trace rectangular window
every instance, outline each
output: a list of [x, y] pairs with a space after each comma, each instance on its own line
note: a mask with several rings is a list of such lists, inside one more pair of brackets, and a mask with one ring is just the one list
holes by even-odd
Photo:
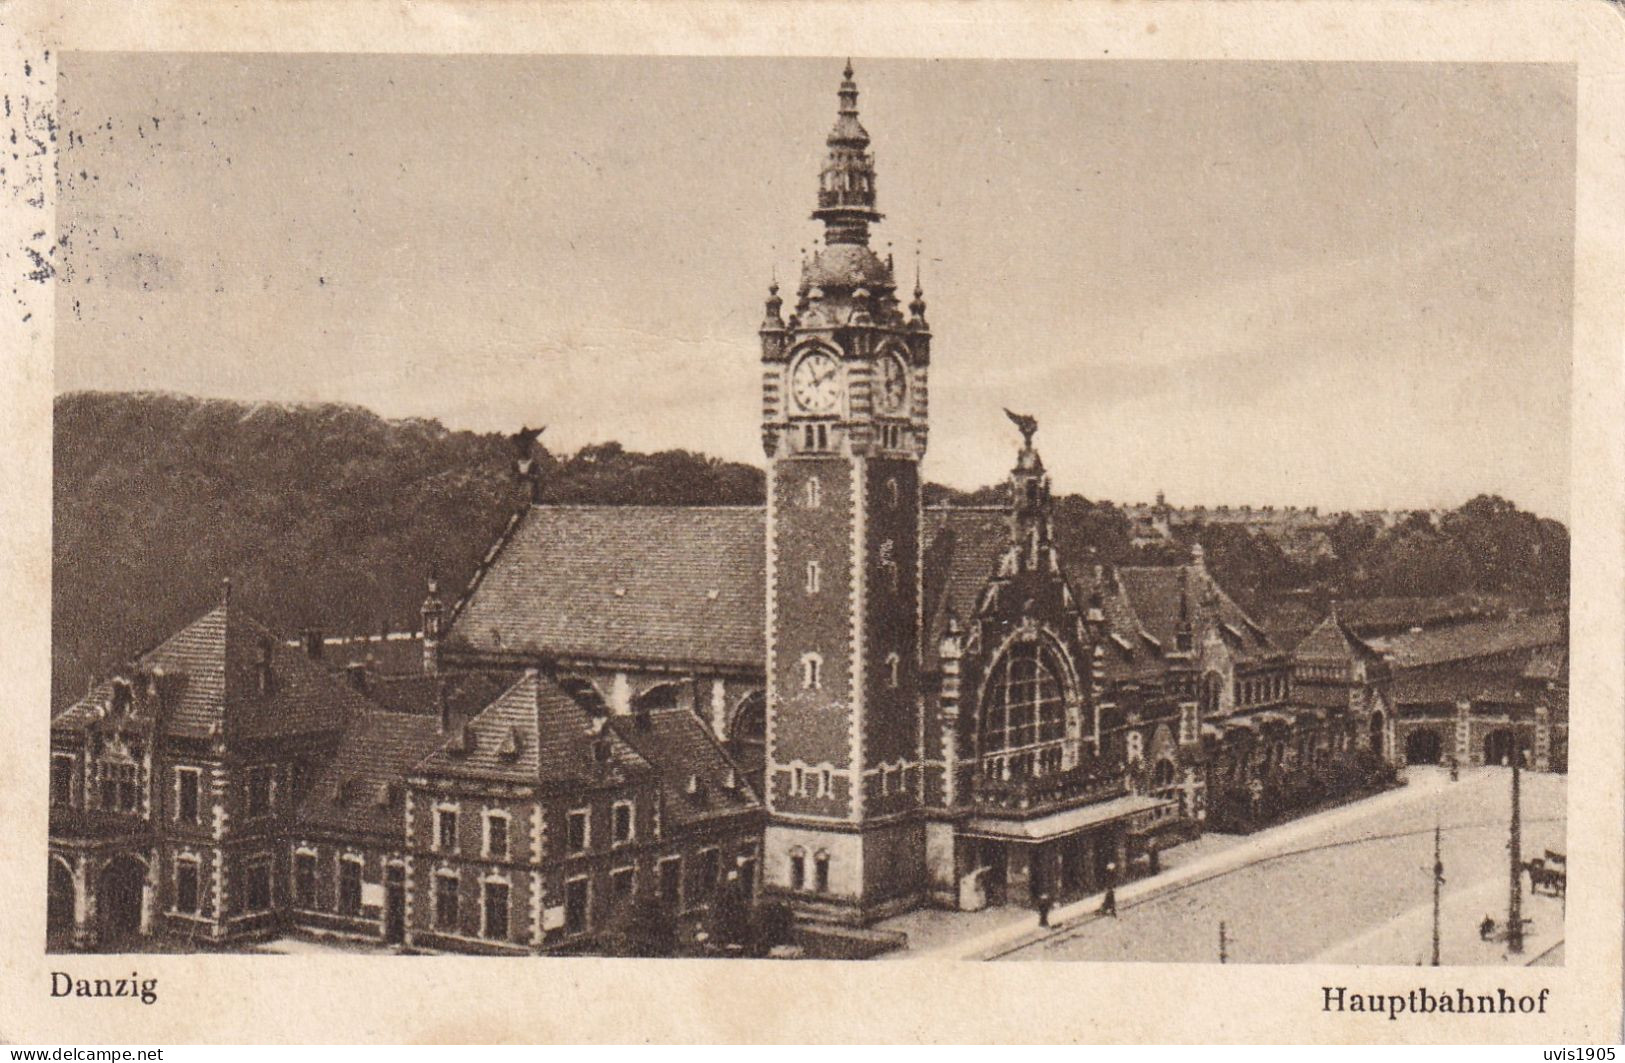
[[246, 910], [252, 912], [267, 911], [271, 906], [271, 866], [269, 860], [261, 859], [248, 863], [245, 868], [245, 884]]
[[829, 857], [821, 852], [815, 859], [815, 891], [822, 893], [827, 892], [829, 888]]
[[248, 815], [252, 817], [268, 815], [271, 810], [271, 768], [267, 765], [255, 765], [248, 770]]
[[661, 860], [658, 866], [659, 874], [659, 893], [661, 901], [669, 905], [678, 905], [681, 900], [681, 884], [682, 862], [680, 856]]
[[756, 859], [753, 855], [742, 855], [738, 861], [738, 869], [739, 881], [741, 889], [747, 897], [754, 896], [756, 881]]
[[74, 772], [74, 758], [70, 756], [53, 756], [51, 764], [51, 804], [66, 807], [72, 803], [72, 780]]
[[487, 938], [506, 940], [509, 936], [509, 886], [505, 883], [489, 881], [482, 883], [484, 892], [482, 935]]
[[719, 851], [714, 848], [708, 848], [700, 851], [698, 855], [698, 886], [701, 896], [710, 896], [715, 890], [720, 876], [720, 860]]
[[630, 899], [633, 895], [635, 883], [635, 869], [629, 866], [615, 869], [612, 873], [610, 881], [612, 893], [618, 902]]
[[175, 909], [180, 912], [194, 914], [199, 911], [199, 864], [194, 860], [181, 860], [176, 863], [174, 872], [175, 882]]
[[110, 760], [102, 760], [99, 765], [101, 784], [101, 803], [103, 808], [109, 811], [132, 813], [139, 811], [140, 807], [137, 766], [133, 762]]
[[300, 908], [313, 909], [316, 905], [317, 879], [317, 856], [312, 853], [296, 853], [294, 859], [294, 888], [296, 903]]
[[442, 852], [457, 852], [457, 810], [438, 807], [435, 811], [435, 847]]
[[357, 916], [361, 914], [362, 873], [363, 867], [361, 859], [343, 858], [339, 862], [339, 880], [338, 884], [339, 910], [342, 915]]
[[633, 805], [629, 802], [618, 802], [613, 806], [612, 813], [613, 843], [617, 845], [626, 844], [633, 839], [634, 826]]
[[792, 853], [789, 860], [790, 874], [790, 887], [794, 890], [801, 890], [805, 888], [805, 856], [800, 853]]
[[584, 852], [588, 847], [590, 842], [589, 831], [589, 810], [584, 809], [569, 812], [567, 818], [567, 848], [569, 852]]
[[584, 932], [590, 926], [590, 892], [588, 879], [583, 877], [568, 880], [566, 884], [565, 929], [567, 933], [574, 934]]
[[459, 915], [459, 890], [458, 879], [455, 874], [439, 874], [435, 880], [435, 924], [438, 929], [452, 931], [457, 930]]
[[197, 768], [176, 768], [177, 788], [176, 818], [182, 823], [195, 824], [199, 822], [199, 795], [200, 773]]
[[502, 813], [491, 813], [486, 816], [485, 827], [485, 856], [494, 859], [506, 859], [509, 855], [509, 817]]

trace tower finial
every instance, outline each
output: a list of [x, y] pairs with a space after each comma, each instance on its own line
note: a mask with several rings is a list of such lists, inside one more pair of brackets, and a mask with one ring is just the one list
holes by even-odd
[[872, 156], [866, 152], [871, 139], [858, 118], [858, 91], [848, 59], [838, 93], [839, 103], [836, 122], [827, 139], [829, 154], [820, 175], [817, 209], [813, 213], [813, 218], [825, 223], [825, 245], [847, 244], [867, 245], [869, 224], [879, 221], [881, 216], [875, 209], [875, 178]]

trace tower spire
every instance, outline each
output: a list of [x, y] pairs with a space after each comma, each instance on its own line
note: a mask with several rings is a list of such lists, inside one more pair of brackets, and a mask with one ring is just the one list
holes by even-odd
[[857, 103], [858, 92], [849, 58], [838, 93], [839, 103], [836, 122], [827, 139], [829, 154], [821, 172], [817, 208], [811, 216], [825, 224], [825, 243], [867, 245], [869, 225], [882, 217], [875, 209], [875, 176], [872, 157], [866, 150], [871, 141], [859, 119]]

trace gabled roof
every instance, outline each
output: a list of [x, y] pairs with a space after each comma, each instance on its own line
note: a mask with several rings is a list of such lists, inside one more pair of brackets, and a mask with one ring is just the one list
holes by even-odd
[[1381, 660], [1383, 655], [1353, 632], [1334, 609], [1298, 643], [1293, 652], [1295, 660], [1311, 663], [1343, 663], [1353, 659]]
[[[575, 700], [551, 680], [531, 670], [415, 767], [417, 773], [500, 779], [551, 786], [583, 787], [601, 783], [612, 768], [628, 774], [648, 773], [651, 765], [608, 726], [600, 726]], [[600, 761], [597, 743], [602, 740], [604, 757]]]
[[478, 576], [454, 620], [447, 641], [480, 652], [763, 668], [765, 660], [765, 519], [762, 507], [712, 507], [539, 505], [528, 508]]
[[440, 731], [439, 718], [371, 708], [357, 715], [333, 757], [300, 807], [299, 822], [313, 826], [362, 831], [399, 837], [404, 835], [403, 781], [414, 765], [437, 750], [448, 738]]
[[[201, 737], [219, 733], [227, 739], [254, 739], [341, 729], [352, 715], [368, 708], [370, 703], [344, 681], [281, 640], [234, 605], [222, 603], [133, 662], [137, 671], [167, 676], [173, 702], [164, 708], [167, 734]], [[97, 717], [112, 702], [112, 680], [102, 682], [55, 717], [52, 726], [79, 726]], [[260, 663], [268, 652], [270, 667], [269, 690], [261, 690]]]
[[1176, 566], [1122, 566], [1117, 569], [1118, 578], [1127, 595], [1135, 614], [1148, 632], [1166, 648], [1175, 646], [1183, 602], [1189, 616], [1194, 638], [1199, 640], [1207, 626], [1218, 625], [1232, 634], [1231, 651], [1241, 659], [1278, 654], [1280, 649], [1258, 625], [1233, 601], [1201, 563]]
[[[745, 776], [712, 737], [703, 722], [689, 709], [674, 708], [612, 718], [612, 729], [657, 770], [665, 800], [664, 813], [667, 823], [678, 826], [703, 819], [761, 808], [760, 802], [745, 780]], [[699, 783], [690, 794], [690, 780]]]

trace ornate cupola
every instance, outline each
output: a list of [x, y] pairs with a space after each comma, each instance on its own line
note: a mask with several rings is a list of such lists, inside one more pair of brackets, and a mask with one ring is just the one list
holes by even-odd
[[826, 229], [825, 242], [831, 245], [844, 244], [868, 245], [868, 225], [883, 217], [875, 208], [875, 175], [873, 158], [866, 150], [870, 142], [869, 136], [859, 120], [857, 105], [858, 93], [851, 64], [848, 59], [839, 92], [840, 103], [836, 122], [827, 140], [829, 154], [820, 176], [818, 207], [811, 217], [824, 223]]

